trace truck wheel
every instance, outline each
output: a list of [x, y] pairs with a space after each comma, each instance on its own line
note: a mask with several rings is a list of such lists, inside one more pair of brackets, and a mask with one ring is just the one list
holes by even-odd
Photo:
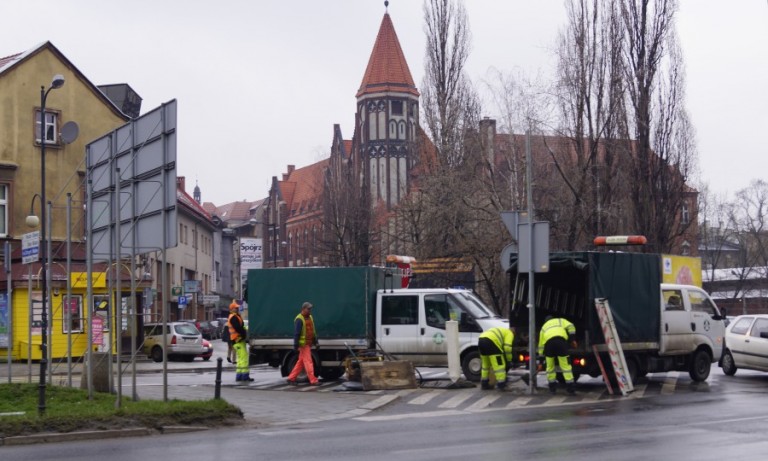
[[693, 353], [690, 364], [689, 374], [692, 380], [698, 382], [703, 382], [708, 378], [711, 367], [711, 359], [708, 353], [703, 350], [698, 350]]
[[731, 376], [735, 375], [737, 368], [731, 352], [728, 350], [726, 350], [722, 358], [722, 362], [721, 367], [723, 371], [726, 375]]
[[[299, 356], [298, 352], [293, 352], [288, 358], [284, 364], [284, 366], [281, 371], [282, 376], [288, 376], [295, 366]], [[315, 376], [319, 375], [320, 368], [319, 361], [316, 355], [312, 353], [314, 371]], [[306, 371], [302, 371], [296, 379], [299, 382], [308, 381]]]
[[481, 360], [479, 351], [475, 350], [471, 350], [464, 355], [461, 365], [464, 376], [468, 381], [479, 382], [481, 375]]
[[151, 351], [151, 358], [152, 358], [154, 362], [162, 362], [163, 360], [163, 351], [161, 347], [159, 346], [155, 346]]
[[343, 367], [322, 367], [320, 370], [320, 376], [325, 380], [337, 380], [344, 374], [345, 370]]

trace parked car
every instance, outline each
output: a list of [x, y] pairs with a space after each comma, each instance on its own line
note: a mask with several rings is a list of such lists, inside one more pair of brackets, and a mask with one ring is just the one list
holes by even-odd
[[191, 323], [195, 326], [202, 335], [204, 339], [209, 339], [207, 340], [213, 339], [213, 332], [214, 328], [209, 321], [187, 320], [183, 320], [183, 321]]
[[726, 330], [725, 339], [725, 348], [720, 365], [726, 375], [733, 376], [739, 368], [768, 372], [768, 315], [742, 315], [734, 318]]
[[224, 330], [228, 328], [227, 324], [228, 318], [224, 317], [225, 318], [220, 318], [214, 319], [219, 322], [218, 333], [218, 338], [222, 338], [224, 335]]
[[[194, 325], [188, 322], [167, 322], [166, 337], [167, 353], [169, 360], [177, 358], [186, 361], [192, 361], [197, 356], [203, 354], [203, 339], [201, 334]], [[162, 324], [145, 324], [144, 329], [144, 341], [143, 350], [146, 355], [150, 357], [156, 362], [162, 362], [163, 358], [163, 335]]]
[[213, 354], [213, 347], [211, 343], [207, 340], [203, 339], [202, 343], [203, 347], [203, 352], [197, 357], [201, 357], [204, 361], [206, 361], [210, 360]]
[[216, 335], [217, 333], [215, 328], [213, 324], [209, 321], [199, 321], [197, 327], [203, 336], [203, 338], [209, 340], [216, 339]]

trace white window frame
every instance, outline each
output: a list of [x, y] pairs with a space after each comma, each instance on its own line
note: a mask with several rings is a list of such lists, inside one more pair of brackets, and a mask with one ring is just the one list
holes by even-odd
[[688, 205], [687, 203], [683, 203], [681, 207], [681, 220], [682, 224], [686, 225], [689, 224], [690, 219], [690, 215]]
[[[46, 110], [45, 115], [45, 123], [46, 145], [54, 144], [54, 145], [58, 144], [58, 113], [54, 111], [50, 111]], [[39, 109], [35, 111], [35, 142], [41, 145], [40, 116], [40, 111]]]

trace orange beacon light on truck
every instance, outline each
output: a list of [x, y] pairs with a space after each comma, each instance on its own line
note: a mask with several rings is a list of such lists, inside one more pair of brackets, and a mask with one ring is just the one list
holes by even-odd
[[631, 235], [627, 236], [599, 236], [595, 238], [593, 242], [595, 246], [616, 245], [643, 245], [647, 243], [646, 237], [641, 235]]

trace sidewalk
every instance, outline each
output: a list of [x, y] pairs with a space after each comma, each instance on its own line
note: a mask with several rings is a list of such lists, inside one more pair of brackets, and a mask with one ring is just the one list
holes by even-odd
[[[309, 386], [296, 388], [290, 386], [262, 389], [255, 387], [260, 385], [257, 372], [252, 375], [257, 379], [249, 385], [233, 383], [232, 368], [225, 363], [222, 375], [221, 398], [241, 409], [247, 423], [256, 426], [298, 424], [352, 417], [368, 413], [397, 399], [398, 393], [375, 394], [353, 391], [336, 392], [343, 388], [340, 383], [329, 383], [318, 388]], [[215, 357], [208, 361], [197, 359], [193, 362], [167, 362], [168, 381], [167, 394], [168, 399], [190, 400], [203, 400], [215, 398], [215, 378], [211, 377], [210, 384], [175, 384], [174, 373], [210, 373], [216, 370], [217, 362]], [[140, 400], [163, 400], [163, 386], [155, 384], [137, 386], [136, 393]], [[53, 385], [67, 385], [69, 381], [67, 364], [54, 363], [49, 371]], [[131, 364], [123, 361], [122, 394], [123, 399], [130, 399], [133, 395]], [[11, 363], [11, 382], [28, 382], [30, 371], [28, 363]], [[136, 361], [136, 375], [162, 374], [162, 364], [149, 361]], [[83, 370], [82, 364], [73, 364], [71, 378], [73, 387], [80, 387]], [[8, 363], [0, 363], [0, 382], [8, 383]], [[33, 384], [39, 382], [39, 363], [32, 363], [31, 371]], [[291, 388], [291, 393], [282, 391]], [[117, 364], [112, 364], [116, 371]]]

